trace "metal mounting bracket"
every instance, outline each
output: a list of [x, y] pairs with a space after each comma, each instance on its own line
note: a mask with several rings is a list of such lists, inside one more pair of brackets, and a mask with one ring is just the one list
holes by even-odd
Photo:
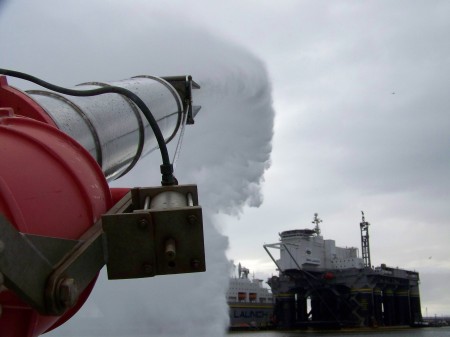
[[[96, 223], [77, 240], [70, 240], [30, 235], [18, 232], [8, 220], [0, 214], [0, 277], [6, 287], [43, 315], [60, 315], [77, 303], [80, 294], [96, 276], [102, 267], [107, 263], [109, 279], [136, 278], [170, 274], [200, 272], [206, 270], [203, 237], [202, 212], [198, 202], [197, 189], [195, 185], [134, 189], [128, 193]], [[155, 204], [150, 203], [154, 198]]]

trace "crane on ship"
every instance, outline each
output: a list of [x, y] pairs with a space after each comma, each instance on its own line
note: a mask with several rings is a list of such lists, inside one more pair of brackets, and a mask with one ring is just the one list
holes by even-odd
[[[90, 82], [79, 85], [74, 89], [62, 88], [25, 73], [0, 68], [0, 337], [35, 337], [56, 328], [72, 317], [84, 304], [95, 284], [99, 272], [106, 264], [108, 279], [129, 279], [205, 271], [202, 213], [199, 203], [196, 185], [179, 185], [165, 144], [184, 133], [184, 126], [194, 124], [194, 118], [200, 107], [193, 105], [193, 91], [201, 87], [189, 76], [158, 77], [145, 75], [115, 82]], [[161, 186], [129, 188], [110, 188], [108, 183], [128, 173], [140, 159], [157, 148], [161, 154]], [[9, 85], [8, 81], [11, 77], [35, 83], [43, 89], [23, 91]]]

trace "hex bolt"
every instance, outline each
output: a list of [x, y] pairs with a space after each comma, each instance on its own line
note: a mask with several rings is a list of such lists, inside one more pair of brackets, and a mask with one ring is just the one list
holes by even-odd
[[139, 228], [143, 230], [147, 229], [147, 228], [149, 224], [148, 220], [144, 218], [140, 219], [138, 224]]
[[197, 224], [198, 219], [197, 218], [195, 215], [189, 215], [187, 218], [189, 224], [193, 225]]
[[58, 296], [60, 303], [65, 307], [63, 308], [68, 309], [72, 307], [77, 303], [79, 296], [79, 292], [77, 287], [76, 282], [73, 278], [65, 278], [60, 281], [57, 291]]
[[191, 265], [193, 269], [199, 269], [200, 267], [200, 261], [197, 259], [192, 259], [191, 261]]

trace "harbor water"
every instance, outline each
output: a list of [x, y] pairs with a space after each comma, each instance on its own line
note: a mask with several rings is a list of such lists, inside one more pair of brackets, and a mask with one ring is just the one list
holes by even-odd
[[302, 336], [313, 337], [332, 337], [336, 336], [357, 337], [436, 337], [450, 337], [450, 327], [438, 327], [434, 328], [401, 329], [389, 330], [378, 330], [356, 331], [281, 331], [265, 331], [243, 332], [230, 332], [229, 337], [298, 337]]

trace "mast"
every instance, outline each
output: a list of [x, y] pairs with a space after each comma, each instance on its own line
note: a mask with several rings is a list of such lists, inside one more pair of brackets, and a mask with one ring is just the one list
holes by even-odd
[[314, 218], [312, 222], [314, 225], [315, 223], [315, 227], [314, 229], [317, 235], [320, 235], [321, 231], [320, 230], [319, 223], [323, 222], [322, 221], [318, 216], [318, 213], [314, 213]]
[[370, 251], [369, 240], [369, 233], [368, 229], [370, 224], [369, 223], [365, 221], [365, 216], [363, 211], [361, 211], [362, 215], [362, 221], [360, 224], [361, 234], [361, 238], [362, 256], [365, 267], [371, 267]]

